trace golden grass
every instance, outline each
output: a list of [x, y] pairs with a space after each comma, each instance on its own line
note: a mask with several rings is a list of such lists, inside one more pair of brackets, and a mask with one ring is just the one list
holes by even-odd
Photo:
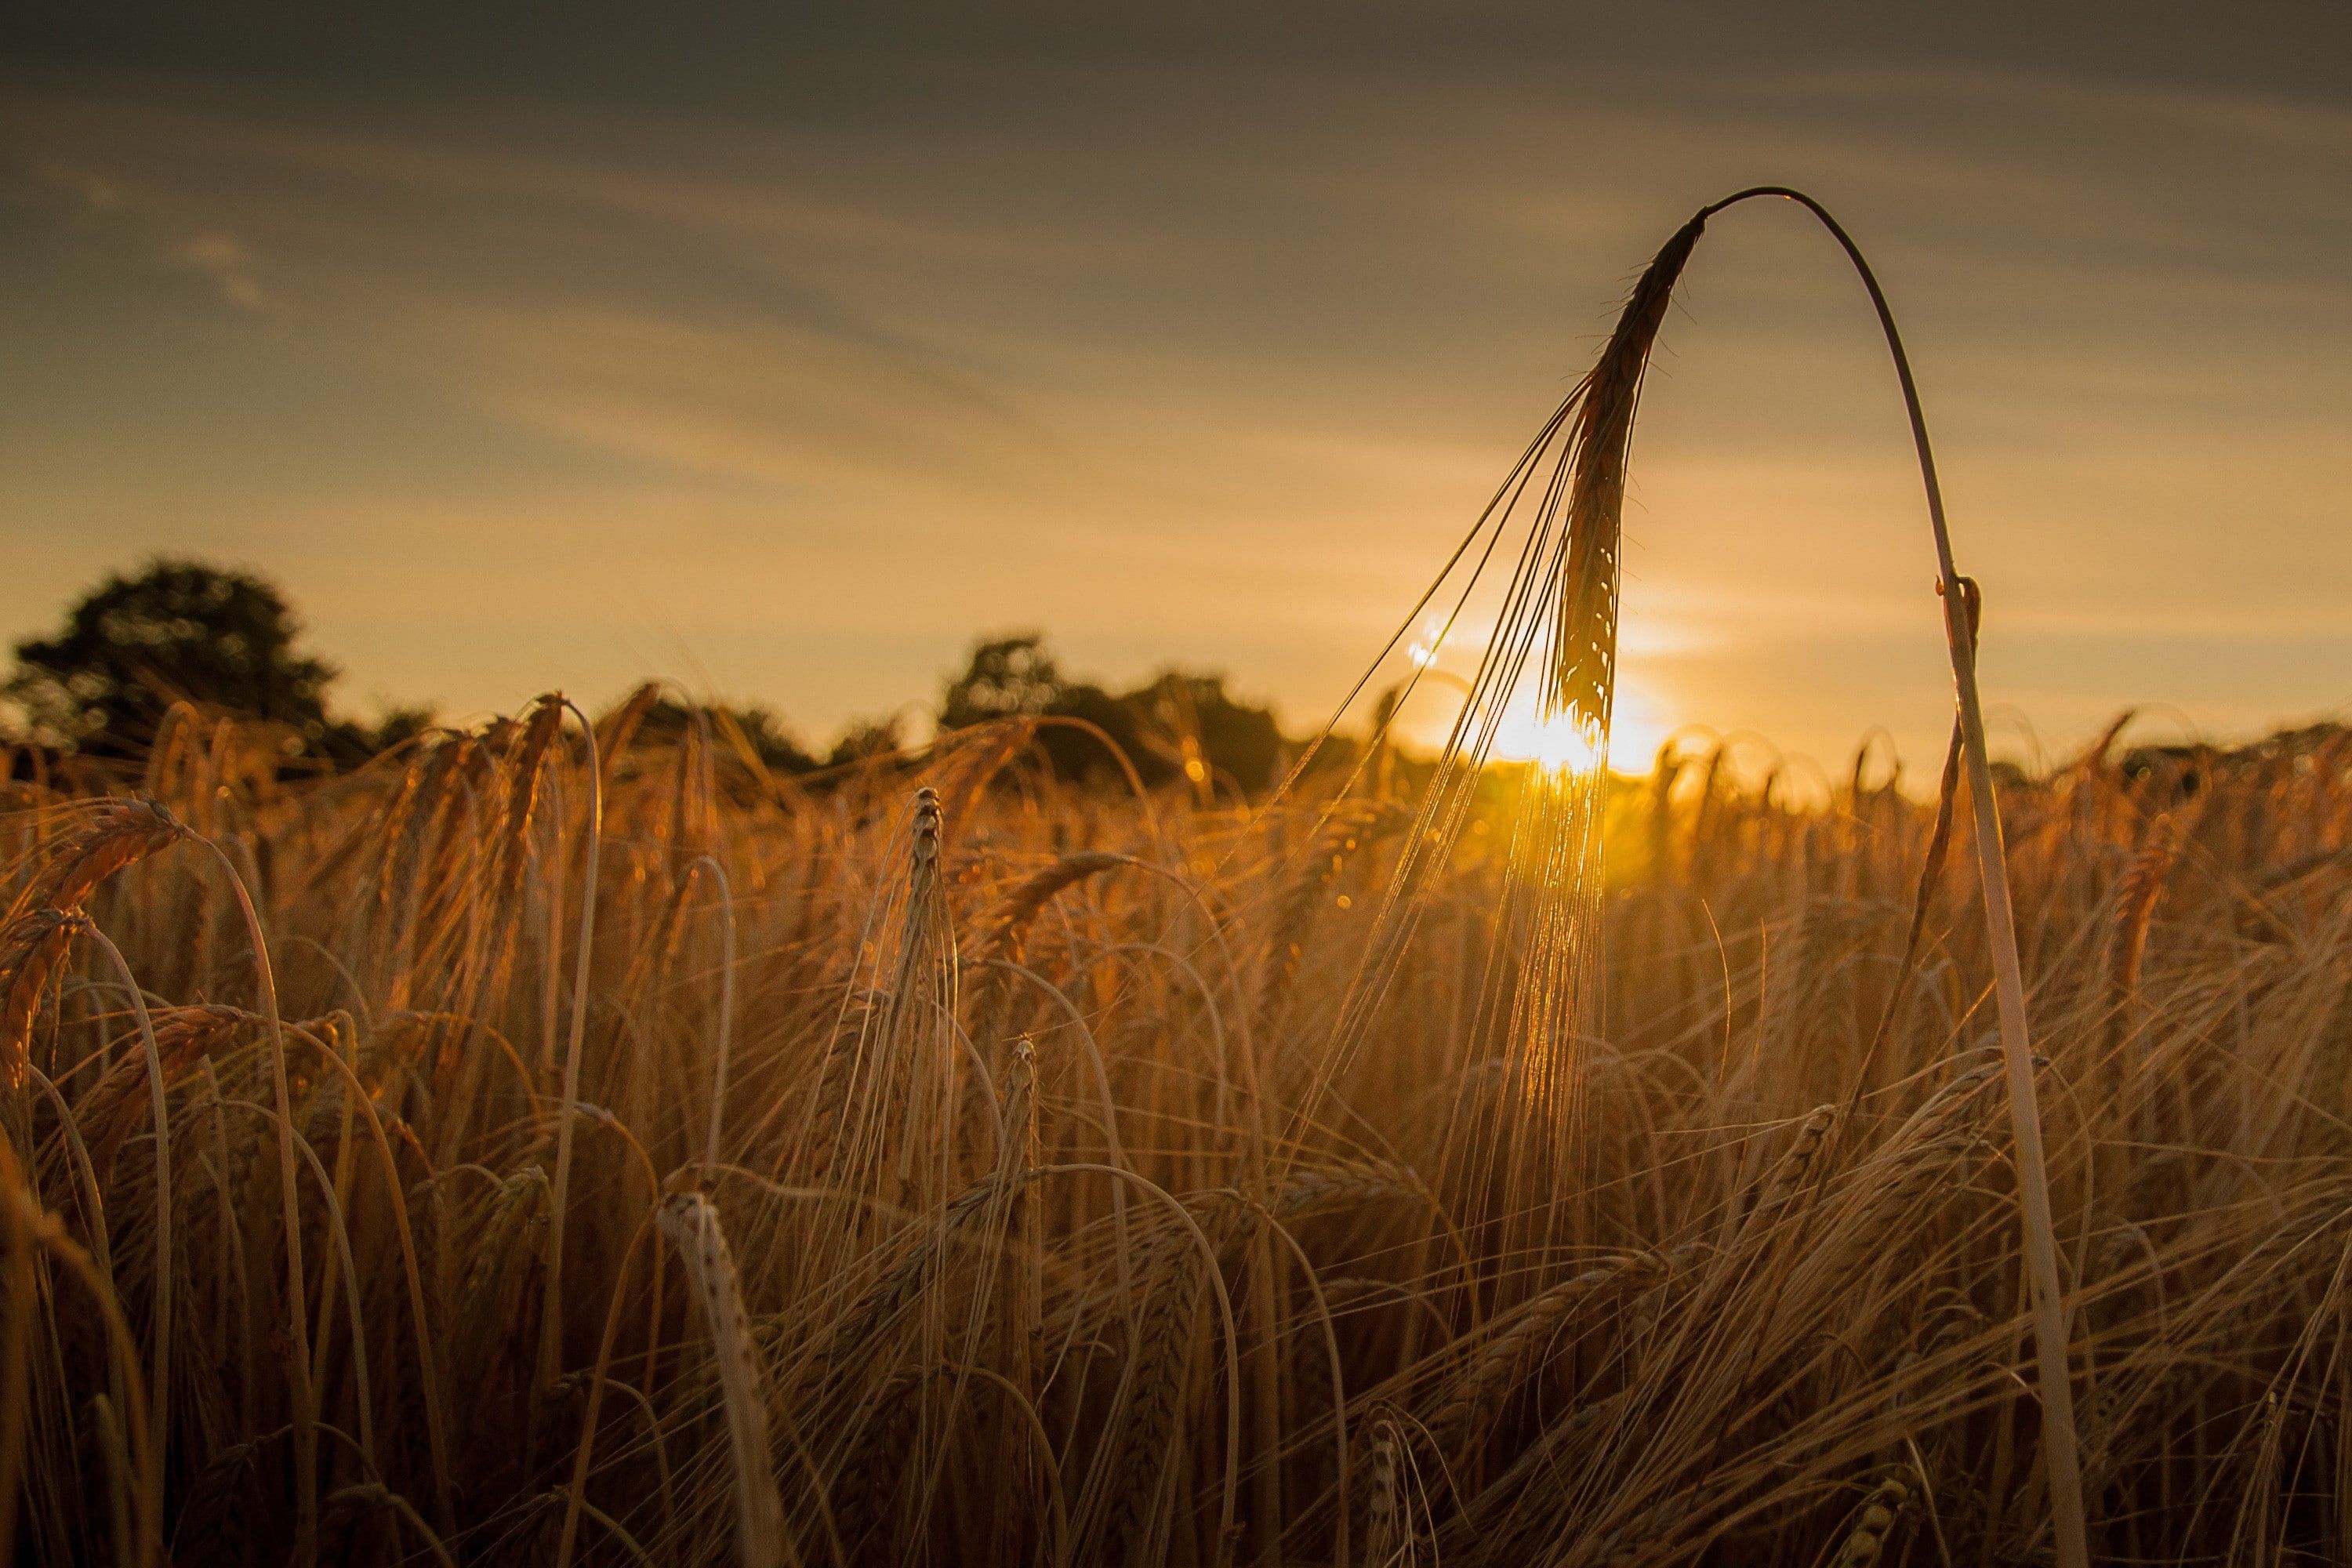
[[[1478, 1012], [1484, 953], [1514, 963], [1507, 824], [1466, 833], [1433, 875], [1417, 931], [1344, 1068], [1319, 1058], [1402, 850], [1399, 834], [1331, 839], [1326, 801], [1301, 794], [1268, 814], [1075, 795], [1012, 763], [982, 791], [967, 775], [992, 733], [814, 796], [674, 751], [607, 751], [593, 836], [586, 748], [531, 757], [527, 728], [439, 738], [343, 780], [281, 785], [235, 763], [233, 732], [152, 770], [249, 874], [169, 846], [86, 887], [74, 920], [23, 909], [11, 929], [26, 1084], [9, 1104], [0, 1459], [18, 1553], [55, 1562], [142, 1551], [389, 1562], [1234, 1562], [2025, 1561], [2053, 1549], [2032, 1402], [2025, 1274], [1980, 925], [1957, 887], [1932, 888], [1916, 962], [1887, 1027], [1933, 812], [1879, 785], [1804, 810], [1669, 758], [1679, 784], [1613, 792], [1600, 1010], [1578, 1043], [1580, 1110], [1544, 1226], [1501, 1227], [1456, 1106], [1492, 1098], [1509, 1038]], [[2105, 1555], [2171, 1561], [2329, 1559], [2345, 1541], [2342, 1327], [2352, 1221], [2352, 1022], [2341, 979], [2352, 956], [2352, 793], [2338, 746], [2204, 757], [2194, 784], [2094, 757], [2004, 792], [2076, 1366], [2097, 1373], [2084, 1426], [2094, 1545]], [[115, 808], [29, 795], [5, 822], [16, 887], [51, 886]], [[249, 880], [284, 1024], [274, 1032], [236, 894]], [[552, 1293], [556, 1163], [570, 1111], [562, 1295]], [[144, 988], [142, 1025], [99, 932]], [[581, 920], [591, 846], [602, 865], [593, 923]]]

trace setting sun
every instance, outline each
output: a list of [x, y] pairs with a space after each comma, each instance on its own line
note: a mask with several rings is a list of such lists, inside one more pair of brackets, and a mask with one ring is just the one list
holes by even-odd
[[1607, 760], [1607, 740], [1580, 716], [1563, 711], [1542, 713], [1533, 703], [1518, 703], [1504, 716], [1496, 731], [1493, 755], [1498, 760], [1517, 763], [1534, 763], [1549, 770], [1564, 773], [1586, 772]]
[[1497, 726], [1493, 755], [1503, 762], [1534, 762], [1561, 772], [1589, 771], [1595, 763], [1612, 762], [1625, 771], [1645, 770], [1666, 732], [1654, 704], [1644, 694], [1627, 686], [1621, 679], [1616, 691], [1612, 722], [1605, 741], [1593, 735], [1586, 725], [1569, 713], [1541, 714], [1532, 695], [1516, 698]]

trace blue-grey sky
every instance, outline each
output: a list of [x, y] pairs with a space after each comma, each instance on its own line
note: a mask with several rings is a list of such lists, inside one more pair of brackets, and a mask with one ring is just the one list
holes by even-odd
[[[1986, 584], [1989, 698], [2062, 746], [2129, 702], [2226, 734], [2352, 702], [2342, 477], [2352, 397], [2352, 8], [2337, 4], [1505, 5], [384, 5], [357, 18], [314, 5], [37, 6], [0, 23], [0, 635], [35, 633], [100, 573], [167, 550], [260, 566], [287, 584], [349, 697], [504, 710], [552, 685], [600, 701], [649, 673], [779, 709], [809, 735], [930, 693], [976, 632], [1044, 626], [1073, 666], [1118, 679], [1167, 661], [1223, 668], [1306, 726], [1345, 689], [1592, 350], [1633, 271], [1695, 205], [1750, 182], [1805, 185], [1872, 251], [1906, 325], [1937, 435], [1963, 564]], [[1930, 767], [1949, 701], [1906, 433], [1867, 312], [1832, 250], [1790, 210], [1759, 207], [1719, 219], [1694, 262], [1643, 405], [1628, 527], [1626, 727], [1693, 721], [1759, 732], [1835, 764], [1874, 721]]]

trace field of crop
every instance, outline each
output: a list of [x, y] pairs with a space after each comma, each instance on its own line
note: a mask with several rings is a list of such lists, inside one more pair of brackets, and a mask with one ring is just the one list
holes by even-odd
[[[0, 1555], [28, 1562], [458, 1563], [1569, 1565], [2342, 1562], [2352, 1546], [2352, 745], [2330, 728], [2235, 750], [2102, 743], [2042, 776], [1990, 766], [1973, 680], [1975, 588], [1954, 567], [1915, 388], [1866, 267], [1917, 439], [1960, 703], [1940, 788], [1908, 793], [1868, 749], [1822, 799], [1671, 747], [1644, 780], [1607, 778], [1622, 504], [1641, 374], [1679, 269], [1720, 203], [1668, 241], [1603, 349], [1420, 606], [1450, 630], [1500, 559], [1456, 730], [1434, 757], [1391, 745], [1400, 693], [1271, 795], [1233, 788], [1178, 734], [1173, 784], [1056, 775], [1021, 716], [797, 781], [766, 772], [720, 718], [655, 729], [655, 688], [593, 719], [552, 696], [483, 730], [435, 730], [344, 773], [295, 777], [267, 731], [181, 709], [133, 777], [32, 759], [0, 828]], [[1528, 763], [1494, 765], [1496, 731], [1528, 700], [1546, 741]]]
[[[1412, 816], [1399, 802], [1293, 800], [1256, 820], [1181, 795], [1082, 795], [1024, 777], [1024, 726], [971, 733], [919, 769], [881, 768], [813, 795], [763, 784], [716, 745], [639, 749], [625, 710], [585, 739], [548, 702], [485, 734], [445, 737], [344, 779], [288, 786], [237, 736], [190, 723], [152, 763], [149, 805], [31, 791], [8, 822], [5, 1341], [0, 1357], [0, 1478], [18, 1560], [725, 1563], [2016, 1563], [2049, 1551], [2007, 1125], [1964, 854], [1932, 898], [1916, 957], [1902, 963], [1932, 812], [1863, 774], [1826, 809], [1785, 809], [1691, 760], [1611, 799], [1603, 1004], [1573, 1043], [1550, 1190], [1532, 1215], [1498, 1205], [1481, 1159], [1514, 1086], [1481, 991], [1514, 983], [1505, 830], [1465, 832], [1356, 1038], [1335, 1035]], [[2346, 1540], [2347, 1076], [2347, 763], [2340, 742], [2122, 767], [2101, 754], [2004, 790], [2081, 1400], [2082, 1462], [2095, 1539], [2118, 1560], [2331, 1561]]]

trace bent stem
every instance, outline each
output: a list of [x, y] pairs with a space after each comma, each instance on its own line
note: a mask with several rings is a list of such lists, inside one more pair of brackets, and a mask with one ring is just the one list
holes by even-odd
[[222, 845], [215, 839], [190, 832], [188, 840], [209, 853], [221, 868], [235, 897], [255, 959], [257, 991], [271, 1040], [268, 1059], [271, 1073], [287, 1278], [286, 1362], [293, 1411], [292, 1432], [296, 1470], [297, 1540], [294, 1562], [301, 1568], [317, 1561], [319, 1510], [319, 1412], [310, 1368], [311, 1351], [307, 1319], [307, 1269], [304, 1262], [291, 1099], [287, 1070], [286, 1031], [280, 1016], [274, 971], [265, 930], [247, 883]]
[[149, 1405], [151, 1451], [159, 1456], [168, 1452], [168, 1421], [173, 1331], [173, 1161], [167, 1086], [152, 1017], [143, 992], [121, 949], [92, 922], [85, 932], [110, 962], [130, 1002], [144, 1053], [148, 1075], [156, 1184], [154, 1224], [151, 1380], [152, 1386]]
[[2011, 889], [1984, 728], [1966, 582], [1957, 571], [1930, 440], [1910, 364], [1890, 307], [1871, 267], [1846, 231], [1816, 200], [1788, 186], [1761, 186], [1743, 190], [1699, 210], [1692, 221], [1693, 229], [1732, 205], [1759, 197], [1787, 198], [1809, 210], [1843, 250], [1870, 297], [1899, 381], [1919, 465], [1937, 560], [1939, 593], [1956, 690], [1989, 942], [1995, 972], [1997, 1008], [2017, 1161], [2024, 1245], [2032, 1301], [2043, 1449], [2061, 1568], [2086, 1568], [2088, 1556], [2062, 1286]]

